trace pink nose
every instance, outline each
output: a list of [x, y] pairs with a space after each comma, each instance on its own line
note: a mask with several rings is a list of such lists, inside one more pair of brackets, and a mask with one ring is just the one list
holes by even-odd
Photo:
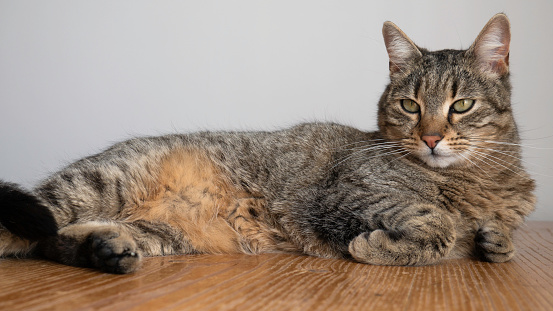
[[422, 139], [430, 149], [434, 149], [439, 142], [442, 138], [441, 136], [437, 135], [424, 135], [421, 137]]

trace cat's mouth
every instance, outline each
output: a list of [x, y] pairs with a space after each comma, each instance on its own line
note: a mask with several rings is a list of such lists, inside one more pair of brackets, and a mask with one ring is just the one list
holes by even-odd
[[443, 168], [451, 166], [462, 162], [463, 157], [457, 154], [448, 152], [444, 152], [444, 151], [436, 148], [432, 150], [428, 149], [423, 152], [419, 154], [419, 158], [429, 166], [432, 167], [436, 167]]
[[422, 156], [421, 159], [422, 160], [428, 165], [432, 167], [437, 167], [444, 168], [453, 165], [459, 161], [458, 157], [457, 157], [453, 155], [442, 155], [434, 153], [432, 153], [425, 156]]

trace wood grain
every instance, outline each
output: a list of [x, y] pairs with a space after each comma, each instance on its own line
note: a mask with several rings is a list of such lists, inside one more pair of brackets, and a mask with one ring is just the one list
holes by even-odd
[[273, 310], [553, 310], [553, 222], [530, 222], [516, 233], [516, 242], [519, 251], [514, 260], [501, 264], [492, 264], [465, 259], [448, 261], [439, 265], [420, 267], [388, 267], [364, 265], [344, 260], [335, 260], [283, 254], [243, 255], [210, 255], [176, 256], [146, 258], [143, 268], [137, 273], [130, 275], [108, 275], [91, 270], [63, 266], [45, 261], [6, 259], [0, 260], [0, 310]]

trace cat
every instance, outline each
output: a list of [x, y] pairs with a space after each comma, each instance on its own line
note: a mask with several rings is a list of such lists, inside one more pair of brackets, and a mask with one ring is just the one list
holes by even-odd
[[174, 254], [287, 252], [330, 258], [339, 258], [377, 265], [427, 265], [451, 258], [472, 257], [491, 262], [506, 262], [514, 256], [513, 233], [535, 207], [534, 182], [522, 167], [520, 141], [510, 104], [511, 88], [509, 77], [510, 22], [505, 14], [497, 14], [490, 19], [469, 49], [430, 51], [417, 46], [392, 22], [384, 22], [383, 35], [389, 59], [389, 82], [378, 104], [378, 131], [366, 132], [334, 123], [310, 123], [272, 132], [209, 132], [137, 138], [119, 143], [98, 154], [79, 160], [47, 178], [31, 191], [9, 182], [0, 182], [0, 256], [41, 256], [67, 265], [95, 268], [108, 273], [130, 273], [139, 269], [143, 257]]

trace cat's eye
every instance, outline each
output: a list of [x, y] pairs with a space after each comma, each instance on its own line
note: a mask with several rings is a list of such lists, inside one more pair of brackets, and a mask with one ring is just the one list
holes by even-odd
[[453, 103], [453, 105], [451, 107], [451, 111], [457, 113], [461, 113], [466, 112], [472, 108], [475, 102], [475, 100], [469, 99], [462, 99]]
[[402, 99], [401, 102], [402, 108], [406, 111], [410, 113], [417, 113], [420, 111], [420, 107], [415, 101], [408, 99]]

